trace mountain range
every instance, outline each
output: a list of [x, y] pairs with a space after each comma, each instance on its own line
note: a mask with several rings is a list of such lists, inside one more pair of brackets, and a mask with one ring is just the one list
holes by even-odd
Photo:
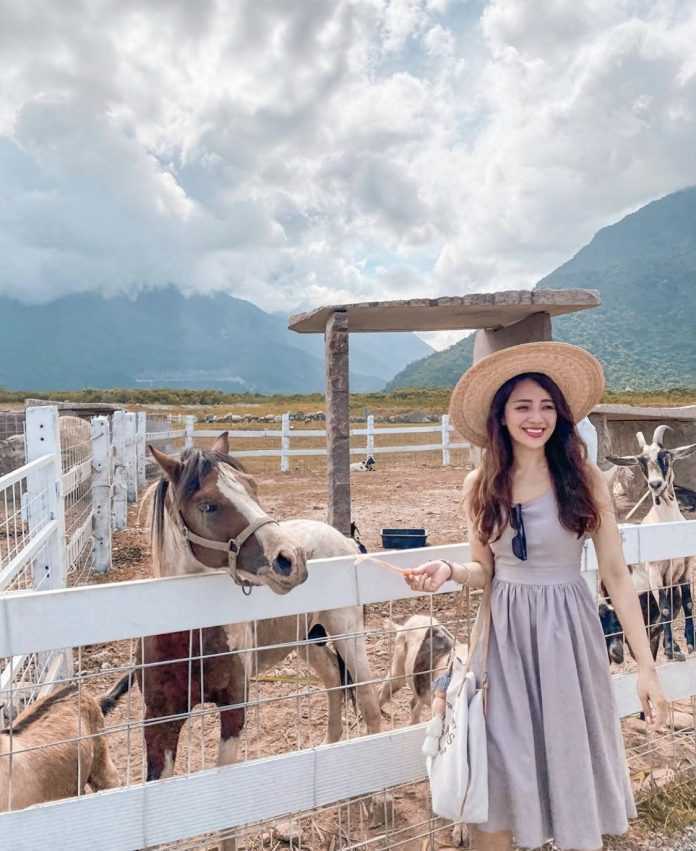
[[[266, 313], [250, 302], [223, 293], [186, 296], [173, 287], [141, 291], [137, 296], [105, 298], [93, 293], [67, 296], [46, 304], [32, 305], [0, 297], [0, 386], [10, 389], [39, 390], [149, 386], [184, 388], [212, 388], [232, 392], [289, 393], [324, 392], [324, 346], [322, 334], [303, 335], [288, 330], [286, 316]], [[350, 335], [351, 390], [365, 392], [380, 390], [391, 377], [408, 363], [433, 351], [413, 333]]]
[[[185, 388], [214, 388], [230, 392], [295, 393], [323, 392], [324, 386], [323, 335], [302, 335], [288, 331], [286, 315], [265, 312], [252, 303], [223, 293], [186, 296], [172, 286], [142, 291], [135, 296], [106, 297], [93, 293], [68, 296], [36, 306], [0, 296], [0, 385], [9, 389], [40, 390], [147, 386]], [[583, 345], [603, 360], [609, 388], [646, 390], [696, 386], [696, 188], [686, 189], [653, 202], [602, 230], [572, 258], [537, 283], [536, 288], [592, 288], [600, 291], [602, 307], [553, 319], [553, 338]], [[351, 390], [365, 392], [403, 387], [452, 386], [472, 361], [473, 335], [438, 353], [412, 333], [351, 334]]]
[[[601, 307], [553, 319], [553, 335], [556, 339], [581, 345], [592, 351], [603, 362], [609, 388], [643, 390], [696, 387], [696, 191], [695, 187], [676, 192], [648, 204], [615, 224], [603, 228], [572, 258], [537, 283], [536, 288], [589, 288], [599, 290], [602, 301]], [[399, 387], [452, 386], [472, 361], [473, 339], [473, 334], [451, 347], [410, 364], [387, 384], [388, 391]]]

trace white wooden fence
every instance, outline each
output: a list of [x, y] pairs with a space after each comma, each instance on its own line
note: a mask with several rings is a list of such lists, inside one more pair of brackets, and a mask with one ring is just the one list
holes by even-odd
[[[127, 521], [127, 500], [136, 500], [139, 484], [144, 484], [144, 463], [138, 467], [138, 449], [145, 446], [145, 415], [117, 412], [113, 418], [113, 441], [108, 417], [94, 417], [90, 424], [75, 417], [59, 417], [56, 406], [39, 406], [26, 409], [24, 443], [26, 464], [0, 478], [0, 594], [30, 590], [61, 589], [84, 580], [90, 572], [105, 573], [110, 569], [112, 530], [125, 528]], [[10, 715], [47, 690], [45, 684], [72, 674], [72, 651], [51, 650], [46, 652], [15, 655], [11, 658], [0, 655], [0, 723], [6, 723]]]
[[[45, 674], [52, 664], [51, 680], [70, 677], [74, 648], [149, 635], [216, 626], [417, 597], [396, 575], [348, 557], [310, 561], [308, 580], [289, 595], [279, 596], [257, 587], [249, 598], [223, 573], [65, 588], [75, 538], [66, 539], [66, 516], [76, 505], [64, 499], [65, 492], [84, 484], [87, 460], [64, 469], [56, 409], [45, 407], [27, 412], [28, 464], [0, 480], [0, 588], [6, 592], [0, 598], [0, 658], [7, 660], [4, 676], [16, 682], [17, 665], [29, 660]], [[46, 847], [109, 851], [143, 848], [305, 811], [424, 779], [421, 724], [164, 780], [138, 784], [0, 815], [2, 845], [17, 851]], [[144, 418], [123, 412], [112, 419], [94, 418], [91, 428], [91, 510], [95, 564], [106, 565], [110, 551], [110, 530], [125, 522], [126, 500], [136, 498], [145, 471], [139, 461], [146, 434]], [[628, 563], [684, 556], [696, 552], [696, 522], [686, 522], [622, 527], [624, 554]], [[669, 699], [696, 696], [696, 658], [660, 666], [660, 676]], [[469, 556], [466, 543], [390, 553], [389, 560], [408, 568], [439, 556], [465, 562]], [[614, 688], [620, 717], [639, 712], [634, 675], [614, 676]], [[583, 554], [583, 571], [591, 587], [596, 587], [596, 557], [589, 542]], [[197, 434], [190, 419], [179, 429], [169, 429], [166, 440], [190, 443]], [[267, 789], [276, 788], [282, 776], [282, 794], [267, 794]], [[84, 522], [77, 525], [75, 535], [84, 536]], [[456, 590], [451, 582], [439, 593]], [[131, 726], [141, 735], [141, 720]], [[370, 439], [369, 428], [357, 431]]]
[[[350, 437], [364, 437], [364, 447], [351, 446], [350, 454], [363, 456], [385, 454], [440, 451], [443, 465], [449, 465], [451, 461], [450, 451], [456, 449], [469, 449], [471, 444], [464, 442], [452, 442], [451, 435], [456, 432], [449, 422], [449, 415], [443, 414], [440, 419], [440, 423], [428, 426], [375, 426], [373, 415], [367, 415], [365, 428], [351, 428]], [[326, 429], [293, 429], [289, 412], [281, 416], [280, 429], [229, 429], [233, 455], [240, 458], [263, 457], [280, 457], [280, 471], [289, 472], [289, 458], [294, 457], [326, 456], [326, 447], [312, 448], [291, 448], [291, 442], [312, 438], [326, 438]], [[196, 438], [212, 439], [220, 435], [225, 429], [195, 429], [195, 417], [189, 416], [182, 418], [172, 418], [172, 428], [167, 428], [167, 420], [157, 416], [158, 428], [147, 429], [147, 443], [156, 443], [177, 441], [183, 438], [185, 446], [191, 446]], [[384, 435], [405, 435], [414, 436], [420, 434], [437, 434], [439, 439], [435, 442], [383, 446], [375, 445], [375, 438]], [[267, 449], [239, 450], [234, 447], [234, 441], [248, 438], [279, 441], [279, 446]], [[148, 458], [145, 463], [155, 463]]]
[[[425, 775], [421, 752], [423, 728], [419, 725], [276, 756], [47, 804], [0, 816], [0, 833], [7, 848], [34, 850], [38, 836], [46, 847], [69, 847], [73, 851], [93, 849], [96, 841], [101, 851], [141, 848], [313, 809], [334, 802], [422, 779]], [[0, 655], [10, 657], [123, 639], [128, 637], [254, 620], [413, 597], [398, 577], [366, 563], [358, 567], [352, 556], [311, 562], [308, 581], [286, 596], [276, 596], [265, 588], [257, 588], [249, 598], [223, 573], [14, 594], [3, 599], [0, 609]], [[626, 527], [622, 530], [626, 561], [675, 557], [696, 552], [696, 522], [685, 522]], [[677, 700], [696, 694], [696, 659], [662, 665], [659, 674], [669, 699]], [[462, 561], [468, 559], [468, 545], [460, 544], [391, 553], [390, 560], [404, 568], [441, 556]], [[634, 674], [613, 677], [619, 716], [625, 716], [640, 711]], [[596, 567], [591, 543], [586, 546], [584, 569], [591, 575]], [[282, 789], [282, 794], [266, 794], [270, 788]], [[451, 582], [440, 593], [456, 589]]]

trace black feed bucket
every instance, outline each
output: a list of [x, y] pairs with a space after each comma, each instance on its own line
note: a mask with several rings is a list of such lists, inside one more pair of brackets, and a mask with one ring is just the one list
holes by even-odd
[[382, 544], [385, 549], [404, 549], [424, 547], [427, 545], [427, 531], [423, 528], [398, 529], [394, 528], [385, 528], [381, 530]]

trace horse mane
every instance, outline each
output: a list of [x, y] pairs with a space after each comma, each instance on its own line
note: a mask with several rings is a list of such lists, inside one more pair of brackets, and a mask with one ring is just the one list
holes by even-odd
[[[177, 500], [188, 499], [201, 487], [201, 481], [214, 469], [223, 463], [242, 473], [256, 497], [256, 485], [242, 463], [235, 457], [219, 452], [195, 448], [187, 448], [182, 454], [180, 459], [182, 467], [180, 475], [175, 486], [175, 495]], [[166, 502], [170, 487], [170, 481], [163, 475], [159, 480], [147, 493], [151, 500], [151, 511], [150, 518], [151, 528], [153, 569], [156, 575], [160, 575], [159, 565], [164, 541], [164, 537]]]
[[68, 697], [77, 690], [76, 684], [69, 684], [61, 687], [53, 692], [43, 699], [35, 702], [25, 709], [19, 717], [16, 722], [0, 731], [0, 733], [16, 735], [25, 731], [30, 725], [44, 716], [55, 704]]

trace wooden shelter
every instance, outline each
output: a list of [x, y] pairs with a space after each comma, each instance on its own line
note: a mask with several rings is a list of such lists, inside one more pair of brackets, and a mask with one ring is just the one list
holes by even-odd
[[472, 294], [463, 296], [371, 302], [327, 306], [289, 317], [288, 328], [299, 333], [323, 333], [325, 340], [326, 374], [326, 408], [328, 495], [328, 522], [347, 535], [350, 531], [351, 509], [349, 467], [350, 463], [349, 374], [349, 333], [396, 331], [430, 331], [476, 329], [474, 359], [505, 347], [525, 342], [552, 339], [551, 317], [599, 306], [601, 302], [598, 291], [581, 289], [546, 289]]

